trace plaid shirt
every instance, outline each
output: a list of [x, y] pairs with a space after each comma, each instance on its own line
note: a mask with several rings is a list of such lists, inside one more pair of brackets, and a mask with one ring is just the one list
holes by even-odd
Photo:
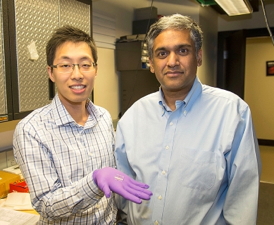
[[89, 114], [89, 118], [84, 126], [78, 125], [70, 115], [60, 101], [58, 94], [50, 104], [34, 111], [20, 122], [16, 128], [13, 141], [15, 158], [29, 187], [32, 204], [35, 209], [40, 215], [40, 220], [38, 224], [74, 224], [72, 225], [81, 224], [115, 224], [117, 210], [114, 201], [114, 197], [107, 199], [93, 181], [92, 174], [94, 170], [105, 167], [115, 167], [113, 151], [114, 147], [114, 133], [111, 118], [108, 112], [104, 109], [95, 105], [90, 101], [87, 106]]

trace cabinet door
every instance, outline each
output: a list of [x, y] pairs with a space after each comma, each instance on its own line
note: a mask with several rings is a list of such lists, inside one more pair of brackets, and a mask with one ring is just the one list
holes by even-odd
[[[67, 24], [75, 26], [89, 33], [91, 32], [91, 3], [85, 3], [81, 1], [69, 0], [7, 0], [3, 0], [7, 6], [8, 10], [7, 18], [9, 23], [7, 30], [10, 42], [9, 48], [10, 60], [10, 73], [12, 85], [12, 95], [7, 97], [12, 99], [12, 119], [21, 119], [33, 110], [50, 103], [51, 99], [50, 92], [54, 89], [49, 81], [46, 66], [46, 52], [45, 50], [47, 42], [55, 28]], [[32, 59], [28, 47], [31, 43], [34, 45], [39, 57], [36, 59]]]
[[2, 5], [2, 1], [0, 1], [0, 121], [4, 121], [7, 120], [7, 113], [8, 113], [7, 109], [6, 94], [6, 79], [5, 74], [4, 55], [4, 49], [3, 44], [4, 40], [3, 31], [3, 12], [2, 14], [3, 9]]
[[[17, 63], [17, 70], [14, 75], [15, 76], [13, 81], [17, 87], [13, 89], [14, 109], [15, 117], [19, 116], [20, 113], [27, 112], [45, 105], [49, 103], [48, 90], [48, 77], [46, 69], [46, 59], [45, 46], [52, 32], [58, 25], [59, 19], [58, 12], [58, 1], [54, 0], [39, 0], [39, 4], [33, 0], [28, 1], [20, 0], [14, 0], [15, 34], [15, 55]], [[30, 53], [27, 47], [32, 43], [34, 43], [39, 57], [36, 61], [30, 58]]]
[[121, 71], [120, 74], [119, 78], [120, 82], [120, 90], [121, 88], [120, 95], [121, 104], [120, 111], [122, 116], [130, 106], [136, 101], [148, 94], [155, 92], [159, 90], [160, 85], [154, 74], [152, 73], [148, 70], [129, 70], [127, 71]]

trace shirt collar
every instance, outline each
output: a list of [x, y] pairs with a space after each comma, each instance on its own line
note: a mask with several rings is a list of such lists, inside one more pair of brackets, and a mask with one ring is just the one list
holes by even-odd
[[198, 77], [196, 77], [194, 81], [193, 85], [190, 91], [186, 97], [184, 101], [185, 101], [186, 105], [185, 107], [189, 109], [193, 106], [193, 104], [196, 100], [199, 95], [201, 94], [202, 90], [202, 85]]
[[[75, 120], [73, 119], [60, 100], [60, 99], [57, 93], [52, 101], [53, 112], [53, 116], [57, 125], [59, 126], [71, 123], [75, 123], [76, 124]], [[98, 121], [102, 115], [102, 112], [99, 110], [97, 108], [91, 101], [91, 100], [88, 99], [87, 103], [87, 107], [86, 105], [89, 115], [89, 117], [85, 125], [85, 127], [91, 127], [95, 125]]]
[[93, 104], [91, 100], [89, 99], [88, 98], [87, 105], [86, 105], [89, 115], [89, 117], [85, 125], [85, 128], [89, 128], [95, 126], [103, 115], [105, 113], [102, 110]]
[[[183, 107], [185, 110], [184, 111], [185, 116], [186, 114], [191, 108], [193, 104], [197, 98], [200, 94], [202, 90], [202, 86], [200, 81], [198, 77], [196, 77], [194, 81], [193, 85], [191, 89], [184, 100], [177, 100], [175, 104], [176, 104], [176, 109], [177, 109], [183, 106]], [[171, 112], [171, 110], [167, 105], [165, 102], [164, 98], [164, 94], [160, 86], [159, 91], [159, 103], [163, 108], [163, 114], [166, 112]]]

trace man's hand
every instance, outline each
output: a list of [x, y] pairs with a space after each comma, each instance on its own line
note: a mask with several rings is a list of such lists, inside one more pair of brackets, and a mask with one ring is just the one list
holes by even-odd
[[149, 200], [152, 193], [151, 191], [147, 190], [149, 187], [148, 185], [140, 182], [136, 181], [120, 171], [110, 167], [104, 167], [106, 168], [99, 169], [94, 171], [93, 175], [93, 179], [94, 181], [97, 185], [104, 193], [108, 199], [111, 195], [111, 191], [114, 192], [131, 201], [139, 204], [144, 200]]

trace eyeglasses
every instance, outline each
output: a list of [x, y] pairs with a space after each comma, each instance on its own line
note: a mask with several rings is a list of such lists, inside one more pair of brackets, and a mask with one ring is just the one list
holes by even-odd
[[75, 66], [79, 66], [78, 67], [81, 72], [90, 72], [98, 65], [94, 62], [90, 63], [92, 64], [86, 63], [75, 64], [69, 63], [62, 63], [54, 65], [52, 65], [49, 67], [57, 69], [58, 72], [61, 73], [72, 73], [74, 69]]

